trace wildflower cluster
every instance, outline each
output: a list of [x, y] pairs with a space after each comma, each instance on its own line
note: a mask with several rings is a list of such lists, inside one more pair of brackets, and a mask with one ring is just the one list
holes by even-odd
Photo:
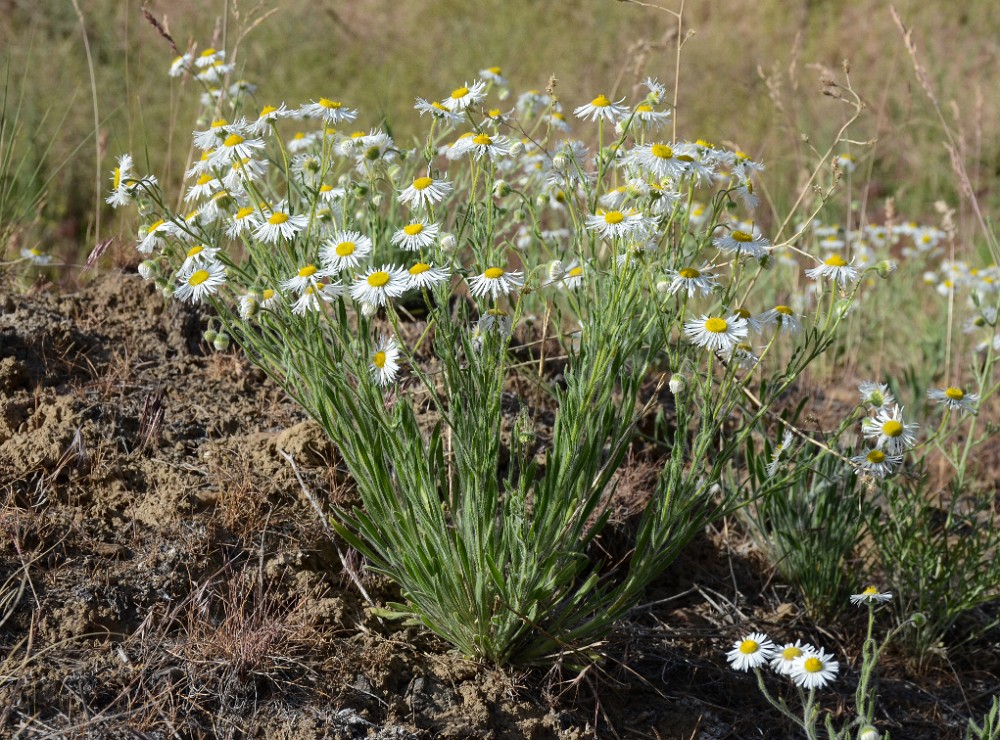
[[[407, 147], [382, 129], [359, 127], [362, 113], [330, 93], [296, 106], [272, 99], [259, 106], [254, 85], [230, 81], [232, 63], [220, 49], [179, 57], [169, 73], [191, 76], [204, 85], [202, 124], [192, 133], [196, 157], [187, 171], [182, 213], [170, 209], [154, 177], [136, 175], [131, 158], [120, 159], [109, 203], [137, 205], [143, 222], [136, 239], [141, 273], [175, 298], [209, 307], [223, 330], [310, 412], [338, 444], [365, 508], [337, 512], [337, 530], [400, 586], [406, 602], [393, 608], [415, 617], [468, 653], [499, 661], [541, 661], [606, 632], [705, 521], [726, 511], [709, 492], [767, 407], [833, 341], [841, 316], [830, 302], [789, 296], [778, 305], [764, 304], [750, 288], [777, 248], [754, 223], [756, 181], [764, 167], [743, 152], [667, 137], [666, 89], [654, 79], [645, 80], [646, 96], [633, 105], [602, 93], [574, 110], [574, 123], [553, 94], [528, 91], [508, 111], [491, 105], [491, 95], [506, 99], [506, 78], [493, 67], [436, 99], [417, 98], [415, 107], [428, 126], [423, 140]], [[605, 523], [606, 491], [644, 409], [638, 398], [644, 379], [665, 370], [679, 399], [674, 451], [644, 517], [643, 534], [628, 566], [594, 589], [599, 570], [586, 551]], [[534, 449], [503, 431], [501, 396], [516, 368], [507, 346], [518, 329], [558, 338], [567, 356], [556, 423], [544, 449]], [[752, 378], [771, 373], [767, 394], [736, 434], [722, 430]], [[859, 287], [853, 275], [824, 272], [850, 302]], [[438, 418], [430, 431], [416, 423], [416, 407], [428, 405]], [[501, 465], [502, 446], [522, 457]], [[544, 354], [532, 376], [546, 382]], [[575, 125], [597, 145], [571, 136]], [[767, 364], [769, 352], [793, 358]]]

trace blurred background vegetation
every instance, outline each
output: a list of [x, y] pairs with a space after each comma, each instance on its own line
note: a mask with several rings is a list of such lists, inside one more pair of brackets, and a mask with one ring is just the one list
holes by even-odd
[[[673, 86], [678, 39], [683, 40], [679, 75], [678, 136], [736, 145], [767, 164], [766, 185], [777, 202], [793, 191], [810, 162], [810, 145], [824, 150], [848, 112], [842, 103], [820, 92], [824, 68], [842, 80], [844, 59], [849, 60], [852, 83], [869, 107], [851, 136], [877, 144], [852, 147], [860, 162], [852, 197], [864, 197], [873, 220], [889, 195], [905, 216], [928, 216], [939, 198], [959, 207], [960, 224], [967, 235], [975, 234], [950, 165], [938, 120], [916, 79], [900, 34], [884, 0], [768, 0], [686, 1], [680, 31], [672, 14], [618, 0], [273, 0], [269, 2], [172, 0], [146, 3], [149, 12], [164, 24], [180, 48], [217, 46], [231, 52], [241, 32], [237, 61], [241, 74], [258, 85], [260, 102], [294, 105], [322, 96], [340, 98], [361, 109], [358, 128], [388, 125], [399, 142], [407, 143], [421, 130], [412, 105], [415, 97], [440, 98], [487, 66], [500, 65], [515, 94], [531, 88], [544, 89], [552, 76], [567, 112], [601, 92], [629, 97], [647, 75]], [[68, 261], [78, 261], [98, 239], [121, 233], [128, 242], [134, 225], [122, 225], [109, 210], [103, 210], [101, 234], [95, 234], [95, 168], [100, 168], [102, 189], [119, 153], [132, 151], [139, 167], [174, 183], [188, 154], [198, 96], [196, 86], [166, 76], [175, 53], [143, 16], [141, 0], [79, 0], [79, 15], [71, 0], [0, 0], [0, 45], [6, 81], [4, 152], [17, 167], [4, 167], [8, 248], [38, 245]], [[981, 0], [952, 3], [900, 0], [895, 5], [912, 30], [933, 85], [956, 131], [981, 202], [995, 212], [1000, 161], [1000, 100], [994, 93], [1000, 47], [1000, 2]], [[94, 113], [84, 31], [90, 43], [97, 94], [100, 158], [95, 151]], [[657, 0], [672, 11], [680, 10], [679, 1]], [[23, 204], [16, 219], [9, 203]]]

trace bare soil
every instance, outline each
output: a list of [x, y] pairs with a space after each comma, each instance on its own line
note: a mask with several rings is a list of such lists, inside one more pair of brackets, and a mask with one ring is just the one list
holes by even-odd
[[[346, 573], [337, 549], [361, 567], [360, 559], [332, 539], [302, 487], [322, 506], [351, 497], [351, 486], [322, 430], [235, 350], [216, 353], [201, 342], [205, 316], [161, 297], [150, 283], [114, 272], [69, 291], [0, 289], [0, 735], [5, 737], [280, 738], [713, 738], [794, 737], [794, 731], [759, 697], [753, 677], [731, 672], [723, 654], [742, 632], [760, 628], [784, 639], [818, 640], [841, 657], [842, 675], [822, 701], [846, 718], [856, 683], [863, 625], [858, 619], [835, 625], [813, 625], [733, 526], [706, 531], [649, 592], [648, 603], [608, 639], [604, 662], [582, 673], [502, 670], [464, 660], [431, 634], [378, 619]], [[967, 716], [980, 716], [1000, 684], [1000, 650], [993, 639], [962, 649], [936, 670], [917, 676], [893, 655], [880, 666], [880, 726], [897, 738], [962, 738]], [[638, 497], [650, 481], [637, 454], [623, 473]], [[391, 583], [368, 576], [362, 585], [378, 602], [395, 597]]]

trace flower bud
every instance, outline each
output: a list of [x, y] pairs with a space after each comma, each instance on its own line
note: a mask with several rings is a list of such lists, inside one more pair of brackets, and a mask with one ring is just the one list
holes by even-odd
[[259, 296], [255, 293], [251, 292], [241, 296], [239, 306], [239, 314], [242, 319], [247, 320], [251, 318], [257, 314], [259, 309]]
[[662, 294], [666, 294], [670, 288], [671, 282], [665, 279], [662, 279], [657, 281], [655, 285], [655, 289], [658, 293]]
[[378, 310], [378, 308], [375, 304], [363, 303], [362, 306], [362, 315], [366, 318], [370, 318], [374, 317]]
[[898, 269], [898, 266], [896, 262], [892, 260], [882, 260], [876, 264], [876, 271], [880, 278], [886, 279]]
[[375, 193], [371, 198], [371, 203], [376, 207], [380, 206], [383, 200], [383, 193]]
[[387, 173], [390, 178], [394, 181], [398, 178], [400, 174], [402, 169], [399, 164], [393, 164], [388, 168]]
[[849, 314], [852, 308], [852, 302], [848, 299], [840, 299], [835, 303], [834, 309], [839, 319], [844, 319]]
[[761, 268], [765, 270], [769, 270], [773, 268], [774, 264], [774, 259], [770, 253], [766, 253], [757, 259], [758, 264]]
[[509, 152], [510, 156], [515, 157], [519, 157], [523, 155], [525, 151], [525, 145], [520, 141], [515, 141], [510, 145]]
[[509, 98], [510, 94], [509, 88], [504, 87], [500, 87], [497, 92], [498, 98], [499, 100], [503, 101]]
[[440, 245], [443, 250], [447, 252], [450, 252], [455, 250], [457, 246], [457, 239], [454, 234], [449, 233], [442, 236], [440, 240]]
[[865, 725], [858, 731], [858, 740], [880, 740], [880, 734], [875, 728], [869, 725]]
[[171, 299], [175, 291], [174, 285], [164, 280], [162, 284], [157, 280], [157, 284], [160, 289], [162, 294], [165, 299]]
[[138, 274], [145, 280], [153, 279], [157, 274], [157, 266], [155, 262], [151, 260], [143, 260], [138, 267]]
[[559, 153], [554, 156], [552, 160], [552, 166], [554, 170], [561, 171], [565, 170], [569, 163], [569, 159], [565, 154]]
[[928, 620], [926, 616], [922, 613], [917, 612], [910, 617], [910, 621], [915, 627], [919, 628], [925, 626]]
[[564, 266], [560, 260], [553, 260], [548, 267], [548, 274], [549, 280], [555, 281], [560, 279], [563, 275]]
[[230, 339], [229, 335], [223, 332], [219, 332], [212, 342], [214, 348], [218, 351], [225, 351], [230, 346]]
[[543, 192], [536, 197], [535, 203], [538, 208], [546, 208], [549, 204], [549, 196]]
[[510, 194], [511, 188], [506, 181], [499, 179], [493, 183], [493, 195], [497, 198], [502, 198]]
[[669, 389], [672, 394], [676, 396], [684, 392], [687, 386], [687, 379], [683, 374], [675, 373], [669, 378]]
[[203, 340], [208, 343], [214, 343], [218, 336], [218, 332], [214, 329], [210, 327], [204, 331], [203, 336]]

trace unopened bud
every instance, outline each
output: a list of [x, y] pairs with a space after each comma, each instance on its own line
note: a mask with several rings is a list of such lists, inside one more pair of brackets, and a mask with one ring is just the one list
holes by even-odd
[[239, 313], [242, 319], [247, 320], [251, 318], [257, 314], [259, 309], [259, 296], [252, 292], [241, 296], [239, 306]]
[[758, 258], [757, 262], [760, 267], [765, 270], [769, 270], [773, 268], [774, 264], [774, 259], [770, 253], [766, 253]]
[[565, 170], [569, 163], [568, 157], [564, 154], [560, 153], [555, 155], [552, 160], [552, 166], [554, 170], [561, 171]]
[[876, 271], [880, 278], [886, 279], [898, 269], [898, 266], [896, 262], [892, 260], [882, 260], [876, 264]]
[[362, 315], [366, 318], [370, 318], [374, 317], [377, 312], [378, 308], [375, 304], [363, 303], [362, 306]]
[[841, 299], [835, 304], [834, 309], [839, 319], [843, 319], [849, 314], [852, 308], [852, 302], [848, 299]]
[[549, 264], [548, 271], [548, 276], [550, 280], [555, 281], [560, 279], [563, 275], [564, 268], [563, 263], [559, 260], [554, 260]]
[[525, 151], [525, 145], [520, 141], [516, 141], [511, 144], [509, 151], [510, 156], [515, 157], [519, 157], [523, 155]]
[[219, 332], [212, 343], [214, 348], [218, 351], [225, 351], [230, 346], [230, 338], [228, 334], [221, 332]]
[[213, 328], [209, 328], [204, 331], [203, 336], [204, 341], [208, 343], [214, 343], [218, 336], [218, 332]]
[[655, 285], [655, 289], [658, 293], [663, 294], [667, 293], [669, 290], [671, 285], [670, 281], [663, 279], [657, 281]]
[[910, 617], [910, 621], [915, 627], [919, 628], [925, 626], [928, 620], [926, 616], [922, 613], [917, 612]]
[[687, 379], [683, 374], [675, 373], [669, 378], [669, 390], [674, 395], [678, 395], [684, 392], [687, 386]]
[[148, 280], [153, 279], [157, 273], [157, 266], [155, 262], [151, 260], [143, 260], [138, 267], [138, 273], [143, 279]]
[[372, 204], [376, 207], [380, 206], [383, 200], [383, 193], [376, 193], [370, 199]]
[[497, 90], [498, 99], [502, 101], [507, 99], [510, 94], [509, 88], [502, 87]]
[[440, 241], [440, 245], [443, 250], [447, 252], [450, 252], [455, 250], [457, 246], [457, 239], [454, 235], [449, 233], [441, 237]]
[[875, 728], [869, 725], [866, 725], [859, 730], [858, 736], [858, 740], [880, 740], [880, 734]]
[[536, 197], [535, 203], [538, 208], [546, 208], [549, 204], [549, 195], [542, 193]]
[[493, 193], [495, 198], [502, 198], [510, 194], [511, 188], [506, 181], [500, 179], [495, 181], [493, 187]]

